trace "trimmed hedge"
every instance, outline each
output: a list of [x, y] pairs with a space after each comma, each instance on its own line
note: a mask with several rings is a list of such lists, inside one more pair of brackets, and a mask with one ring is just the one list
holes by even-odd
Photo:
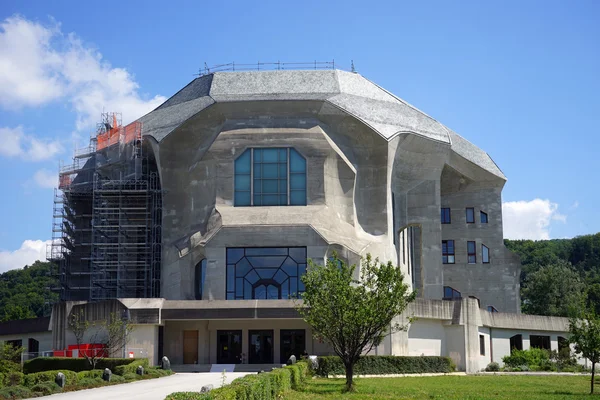
[[[23, 371], [26, 374], [34, 373], [52, 370], [68, 370], [76, 372], [92, 370], [92, 367], [88, 361], [84, 358], [54, 357], [38, 357], [24, 362]], [[140, 360], [141, 359], [121, 358], [104, 358], [99, 360], [96, 365], [96, 369], [102, 370], [105, 368], [109, 368], [112, 372], [119, 366], [129, 364]]]
[[52, 371], [47, 371], [29, 374], [25, 375], [23, 381], [24, 386], [31, 388], [36, 385], [40, 383], [49, 382], [55, 382], [55, 379], [58, 373], [61, 372], [65, 375], [66, 381], [66, 385], [75, 385], [77, 382], [77, 373], [72, 371], [66, 370], [56, 370]]
[[165, 400], [273, 400], [282, 398], [283, 394], [293, 388], [298, 388], [304, 383], [307, 378], [309, 369], [308, 365], [305, 361], [301, 361], [295, 364], [276, 369], [270, 372], [253, 375], [249, 375], [235, 380], [229, 385], [213, 390], [208, 393], [188, 392], [179, 392], [168, 395]]
[[32, 393], [30, 389], [26, 387], [20, 386], [13, 386], [0, 389], [0, 399], [20, 399], [32, 397]]
[[77, 382], [78, 382], [84, 379], [102, 379], [102, 377], [104, 370], [100, 370], [96, 369], [97, 370], [85, 371], [81, 371], [77, 373]]
[[[4, 374], [3, 378], [3, 382], [2, 382], [4, 386], [18, 386], [23, 385], [24, 375], [23, 373], [19, 372], [12, 372]], [[0, 384], [0, 387], [2, 387], [2, 384]]]
[[[448, 373], [455, 371], [455, 366], [453, 362], [449, 357], [429, 356], [406, 357], [404, 356], [362, 356], [354, 367], [354, 375], [405, 374], [434, 373]], [[317, 375], [322, 376], [336, 375], [341, 376], [345, 376], [345, 369], [340, 358], [336, 356], [324, 356], [318, 358], [318, 366], [316, 371]]]
[[131, 373], [135, 374], [137, 369], [140, 364], [146, 371], [149, 367], [148, 359], [143, 359], [137, 359], [129, 364], [116, 366], [114, 370], [112, 370], [115, 374], [123, 376], [127, 374]]

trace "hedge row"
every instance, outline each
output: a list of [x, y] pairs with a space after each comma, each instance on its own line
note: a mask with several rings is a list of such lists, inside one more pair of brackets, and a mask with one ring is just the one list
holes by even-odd
[[144, 359], [138, 359], [128, 364], [124, 365], [119, 365], [113, 370], [115, 374], [123, 376], [126, 374], [133, 373], [135, 374], [138, 367], [141, 366], [143, 367], [145, 371], [149, 369], [149, 364], [148, 359], [142, 358]]
[[[92, 370], [92, 367], [88, 361], [84, 358], [54, 357], [39, 357], [25, 362], [23, 368], [23, 372], [27, 374], [53, 370], [68, 370], [76, 372]], [[115, 371], [118, 366], [129, 364], [139, 359], [123, 358], [104, 358], [97, 361], [96, 368], [102, 370], [108, 367], [111, 371]]]
[[249, 375], [235, 380], [229, 385], [214, 390], [208, 393], [186, 392], [179, 392], [168, 395], [165, 400], [269, 400], [280, 399], [284, 393], [292, 389], [299, 388], [306, 379], [309, 371], [308, 365], [305, 361], [301, 361], [296, 364], [276, 369], [270, 372], [253, 375]]
[[[406, 357], [402, 356], [365, 356], [360, 358], [354, 368], [354, 374], [359, 375], [403, 374], [434, 373], [448, 373], [455, 371], [455, 365], [449, 357], [429, 356]], [[336, 356], [323, 356], [318, 358], [318, 367], [316, 371], [317, 375], [325, 377], [331, 375], [345, 375], [345, 368], [340, 358]]]

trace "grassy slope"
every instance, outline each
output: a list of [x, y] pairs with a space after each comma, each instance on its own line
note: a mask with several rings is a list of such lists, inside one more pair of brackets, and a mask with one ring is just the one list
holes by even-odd
[[356, 392], [351, 394], [341, 394], [344, 384], [344, 379], [311, 379], [301, 392], [290, 392], [284, 398], [289, 400], [302, 399], [433, 399], [455, 400], [516, 399], [522, 400], [539, 399], [549, 400], [556, 399], [589, 399], [589, 390], [590, 378], [585, 376], [441, 376], [437, 377], [378, 378], [364, 379], [356, 379]]

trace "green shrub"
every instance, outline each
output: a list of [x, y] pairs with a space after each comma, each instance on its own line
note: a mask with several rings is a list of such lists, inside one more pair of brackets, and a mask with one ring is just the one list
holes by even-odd
[[[166, 400], [211, 400], [216, 399], [215, 395], [218, 395], [217, 391], [221, 391], [221, 389], [216, 389], [218, 390], [213, 390], [210, 394], [206, 394], [197, 392], [176, 392], [169, 395], [164, 399]], [[234, 397], [231, 398], [231, 400], [236, 400], [235, 394], [234, 392]], [[224, 398], [219, 398], [219, 400], [224, 400]]]
[[0, 389], [0, 399], [22, 399], [32, 397], [32, 393], [30, 389], [26, 387], [20, 386], [13, 386]]
[[4, 377], [3, 382], [4, 386], [19, 386], [23, 385], [24, 375], [23, 373], [19, 372], [11, 372], [4, 374]]
[[110, 382], [113, 383], [125, 383], [126, 381], [124, 377], [114, 374], [111, 377]]
[[503, 357], [503, 361], [506, 366], [512, 368], [526, 366], [530, 368], [534, 367], [541, 368], [549, 368], [548, 364], [550, 362], [550, 352], [543, 349], [534, 348], [527, 350], [513, 350], [511, 355]]
[[30, 374], [25, 375], [23, 380], [24, 386], [30, 388], [40, 383], [49, 382], [55, 382], [56, 377], [59, 372], [61, 372], [65, 375], [66, 381], [66, 385], [75, 385], [77, 382], [77, 373], [72, 371], [64, 370], [57, 370], [53, 371], [49, 371], [41, 372]]
[[486, 366], [485, 371], [490, 372], [498, 372], [500, 369], [499, 364], [495, 362], [491, 362]]
[[50, 382], [44, 382], [33, 386], [31, 389], [32, 392], [41, 394], [42, 395], [49, 395], [60, 391], [62, 389], [56, 383]]
[[18, 363], [12, 361], [6, 360], [0, 360], [0, 373], [5, 374], [12, 372], [21, 372], [21, 365]]
[[102, 377], [104, 370], [93, 370], [89, 371], [83, 371], [77, 372], [77, 380], [78, 382], [82, 380], [83, 379], [98, 379], [96, 378], [102, 379]]
[[123, 375], [122, 375], [126, 382], [134, 381], [142, 378], [141, 377], [141, 376], [134, 373], [127, 373]]
[[[354, 373], [360, 375], [401, 374], [436, 373], [448, 373], [454, 371], [454, 364], [451, 359], [447, 357], [429, 356], [410, 357], [398, 356], [365, 356], [360, 358], [354, 367]], [[334, 375], [345, 375], [345, 369], [340, 358], [336, 356], [326, 356], [318, 358], [318, 366], [316, 371], [317, 375], [323, 376]]]
[[138, 366], [142, 366], [146, 371], [149, 367], [148, 359], [143, 359], [136, 359], [132, 362], [128, 364], [124, 365], [120, 365], [116, 367], [112, 370], [115, 374], [123, 376], [127, 374], [131, 373], [135, 374]]
[[[27, 374], [52, 370], [68, 370], [77, 372], [89, 370], [93, 370], [91, 364], [84, 358], [52, 357], [37, 357], [37, 358], [24, 362], [23, 372]], [[126, 365], [139, 360], [140, 359], [120, 358], [104, 358], [97, 361], [96, 369], [103, 370], [104, 368], [108, 368], [114, 372], [117, 366]]]
[[100, 378], [84, 378], [79, 381], [78, 381], [76, 386], [79, 388], [92, 388], [102, 386], [106, 384], [107, 383]]

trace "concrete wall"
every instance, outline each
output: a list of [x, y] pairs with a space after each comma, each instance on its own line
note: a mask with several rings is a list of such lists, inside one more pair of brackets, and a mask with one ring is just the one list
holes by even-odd
[[419, 319], [411, 324], [408, 333], [408, 338], [409, 356], [440, 356], [448, 354], [446, 343], [446, 335], [442, 321], [436, 320], [425, 320]]
[[274, 348], [274, 364], [280, 363], [280, 329], [304, 329], [306, 334], [306, 350], [309, 354], [326, 355], [333, 354], [329, 346], [324, 343], [320, 343], [317, 339], [313, 339], [310, 327], [300, 320], [226, 320], [182, 321], [166, 321], [164, 331], [164, 354], [170, 359], [173, 364], [183, 364], [183, 330], [198, 330], [199, 344], [198, 364], [210, 364], [217, 363], [217, 330], [242, 330], [242, 351], [247, 362], [249, 330], [273, 330]]
[[29, 343], [29, 339], [36, 339], [39, 343], [39, 352], [41, 352], [53, 350], [52, 343], [52, 332], [48, 331], [43, 332], [36, 332], [20, 334], [4, 335], [0, 334], [0, 342], [3, 342], [15, 340], [22, 340], [22, 346], [25, 350], [25, 352], [29, 352], [32, 350], [28, 348]]
[[133, 352], [135, 357], [147, 357], [149, 361], [150, 365], [157, 365], [159, 361], [158, 358], [158, 325], [134, 325], [128, 342], [125, 349], [125, 353], [126, 357], [129, 357], [129, 353]]

